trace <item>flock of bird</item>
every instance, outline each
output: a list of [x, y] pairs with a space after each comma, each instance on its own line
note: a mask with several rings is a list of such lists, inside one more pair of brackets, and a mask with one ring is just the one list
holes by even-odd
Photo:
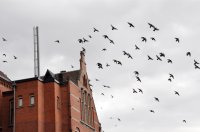
[[[165, 54], [166, 53], [160, 52], [159, 54], [155, 55], [155, 59], [153, 56], [147, 55], [147, 61], [151, 61], [155, 60], [160, 61], [165, 61], [170, 64], [173, 64], [173, 62], [171, 58], [167, 58]], [[93, 37], [90, 35], [88, 35], [90, 39], [87, 39], [85, 37], [81, 38], [78, 39], [78, 43], [82, 44], [87, 43], [91, 41], [89, 40]], [[159, 30], [159, 28], [154, 25], [150, 23], [146, 23], [148, 24], [150, 29], [152, 29], [153, 32], [158, 32]], [[108, 42], [112, 44], [116, 44], [113, 39], [112, 39], [107, 35], [103, 34], [102, 37], [107, 40], [108, 40]], [[139, 75], [139, 71], [134, 71], [135, 77], [138, 82], [142, 83], [142, 80], [140, 76]], [[132, 90], [133, 95], [134, 94], [141, 93], [142, 95], [144, 91], [140, 88], [135, 89], [134, 87]], [[133, 59], [132, 55], [126, 51], [122, 51], [123, 55], [127, 56], [129, 59]], [[172, 83], [175, 78], [174, 75], [171, 73], [169, 73], [169, 76], [168, 81]], [[199, 65], [200, 63], [198, 62], [194, 59], [194, 68], [196, 69], [200, 69]], [[99, 62], [96, 64], [98, 69], [104, 69], [104, 64], [103, 64], [100, 62]], [[118, 65], [122, 66], [122, 61], [120, 60], [113, 59], [113, 62]], [[145, 43], [148, 41], [147, 37], [143, 36], [141, 38], [141, 42], [144, 43]], [[180, 43], [180, 38], [176, 37], [174, 37], [174, 42], [178, 44]], [[93, 28], [93, 33], [100, 33], [100, 30], [94, 27]], [[112, 31], [119, 30], [118, 28], [112, 25], [110, 25]], [[130, 28], [134, 28], [136, 27], [132, 24], [134, 23], [127, 22]], [[137, 45], [135, 43], [135, 50], [141, 50], [141, 48]], [[154, 97], [154, 99], [156, 102], [160, 102], [160, 100], [158, 97]], [[189, 52], [186, 52], [186, 56], [191, 57], [191, 52], [187, 51]], [[178, 91], [174, 91], [174, 94], [178, 96], [180, 96], [179, 92]], [[150, 109], [149, 112], [153, 113], [157, 113], [156, 112], [154, 109]], [[156, 41], [156, 38], [154, 37], [150, 37], [150, 40], [155, 41]], [[107, 48], [104, 48], [100, 51], [107, 51]], [[119, 121], [121, 121], [122, 120], [118, 117], [115, 118]], [[86, 48], [82, 47], [83, 51], [86, 52]], [[181, 122], [186, 123], [186, 121], [184, 118]], [[107, 63], [106, 64], [105, 66], [108, 67], [111, 65]], [[110, 86], [103, 85], [104, 87], [111, 88]], [[105, 96], [104, 92], [100, 94], [103, 96]], [[110, 117], [110, 119], [114, 119], [114, 117]], [[99, 81], [97, 78], [96, 81]], [[113, 98], [113, 95], [110, 96]], [[90, 84], [90, 86], [94, 86], [92, 85]], [[134, 110], [134, 108], [131, 109]], [[82, 46], [84, 45], [80, 45]]]

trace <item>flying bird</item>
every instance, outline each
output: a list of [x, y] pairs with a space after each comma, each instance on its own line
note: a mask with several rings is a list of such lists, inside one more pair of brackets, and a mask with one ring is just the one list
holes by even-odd
[[112, 60], [117, 64], [121, 65], [123, 64], [119, 61], [114, 59]]
[[137, 75], [136, 77], [137, 81], [141, 82], [141, 80]]
[[104, 93], [102, 93], [100, 94], [104, 96]]
[[172, 63], [172, 60], [171, 59], [167, 59], [168, 64], [169, 63]]
[[85, 54], [86, 50], [84, 47], [83, 48], [82, 46], [82, 50]]
[[99, 79], [95, 79], [95, 81], [99, 81]]
[[107, 35], [104, 35], [102, 36], [106, 39], [110, 39], [109, 38]]
[[179, 92], [175, 91], [174, 91], [176, 95], [180, 96]]
[[159, 31], [159, 29], [155, 27], [154, 26], [153, 31]]
[[141, 37], [142, 41], [143, 43], [143, 41], [146, 42], [147, 41], [146, 37]]
[[80, 43], [83, 43], [83, 40], [82, 39], [78, 39], [79, 44]]
[[180, 42], [179, 38], [175, 37], [175, 41], [179, 43]]
[[148, 54], [148, 60], [153, 60], [153, 58], [151, 58]]
[[170, 82], [172, 82], [172, 79], [170, 78], [167, 80]]
[[119, 30], [117, 28], [112, 25], [111, 26], [112, 30]]
[[7, 38], [6, 40], [3, 36], [2, 39], [3, 41], [7, 41]]
[[151, 37], [151, 40], [155, 41], [157, 40], [153, 37]]
[[134, 89], [133, 88], [133, 93], [137, 93], [138, 92]]
[[138, 76], [139, 76], [139, 72], [138, 71], [134, 71], [135, 75]]
[[200, 67], [197, 65], [195, 65], [195, 69], [200, 69]]
[[3, 63], [7, 63], [7, 61], [3, 61]]
[[150, 110], [151, 113], [155, 113], [155, 111], [154, 110]]
[[103, 47], [102, 51], [106, 51], [108, 49], [104, 48]]
[[172, 77], [174, 80], [174, 75], [169, 73], [171, 79]]
[[71, 64], [71, 68], [74, 68], [73, 64], [72, 66]]
[[165, 57], [165, 54], [161, 52], [160, 54], [159, 52], [160, 57]]
[[143, 93], [142, 89], [139, 89], [138, 87], [139, 93], [140, 91], [143, 95]]
[[156, 56], [157, 60], [162, 61], [162, 60], [157, 54]]
[[94, 32], [98, 32], [100, 31], [95, 28], [93, 28]]
[[183, 123], [186, 123], [186, 120], [183, 120]]
[[140, 48], [136, 45], [135, 44], [135, 49], [138, 50], [140, 50]]
[[16, 58], [18, 57], [14, 56], [13, 55], [14, 59], [18, 59]]
[[87, 36], [90, 38], [92, 38], [92, 36], [90, 35]]
[[147, 24], [151, 27], [149, 28], [154, 28], [155, 26], [153, 24], [149, 23]]
[[4, 54], [2, 55], [6, 57], [6, 54]]
[[83, 42], [86, 43], [84, 42], [89, 42], [87, 39], [83, 38]]
[[53, 42], [60, 43], [60, 41], [58, 40], [56, 40]]
[[107, 63], [106, 66], [107, 67], [111, 66]]
[[199, 61], [198, 63], [195, 59], [194, 61], [194, 65], [200, 64], [199, 63]]
[[101, 63], [97, 63], [97, 65], [99, 69], [103, 69], [102, 64]]
[[114, 44], [114, 41], [110, 39], [109, 38], [110, 43]]
[[187, 56], [191, 57], [191, 52], [187, 52], [186, 55]]
[[134, 27], [132, 28], [136, 27], [132, 24], [133, 23], [127, 22], [129, 26], [130, 27]]
[[159, 99], [156, 97], [154, 97], [155, 101], [159, 102]]

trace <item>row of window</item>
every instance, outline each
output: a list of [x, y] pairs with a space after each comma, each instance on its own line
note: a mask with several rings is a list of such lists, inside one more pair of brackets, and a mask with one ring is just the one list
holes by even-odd
[[[30, 101], [28, 102], [30, 102], [30, 106], [33, 106], [35, 103], [35, 97], [32, 93], [29, 97]], [[23, 107], [23, 98], [20, 94], [20, 96], [18, 96], [18, 107]]]
[[87, 124], [91, 126], [94, 126], [94, 120], [93, 113], [93, 109], [91, 105], [91, 98], [90, 94], [86, 94], [88, 93], [82, 89], [81, 90], [81, 120]]

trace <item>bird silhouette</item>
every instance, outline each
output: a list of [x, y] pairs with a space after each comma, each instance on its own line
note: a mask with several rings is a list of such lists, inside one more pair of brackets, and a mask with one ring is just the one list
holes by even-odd
[[148, 54], [148, 60], [153, 60], [153, 58], [151, 58]]
[[179, 92], [175, 91], [174, 91], [176, 95], [180, 96]]
[[14, 56], [13, 55], [14, 59], [18, 59], [16, 58], [18, 57]]
[[101, 63], [97, 63], [97, 65], [99, 69], [103, 69], [102, 64]]
[[179, 43], [180, 42], [179, 38], [175, 37], [175, 41]]
[[200, 67], [198, 65], [194, 65], [195, 67], [195, 69], [200, 69]]
[[112, 96], [111, 94], [111, 98], [114, 98], [113, 94]]
[[99, 32], [100, 31], [95, 28], [93, 28], [94, 33], [95, 32]]
[[156, 97], [154, 97], [155, 101], [160, 102], [158, 98]]
[[151, 27], [149, 28], [154, 28], [155, 26], [153, 24], [149, 23], [147, 24]]
[[114, 41], [110, 39], [109, 38], [110, 43], [114, 44]]
[[136, 77], [137, 81], [141, 82], [141, 80], [137, 75]]
[[155, 28], [154, 26], [153, 31], [159, 31], [159, 30], [156, 26]]
[[134, 89], [133, 88], [133, 93], [137, 93], [138, 92]]
[[150, 110], [151, 113], [155, 113], [155, 111], [154, 110]]
[[92, 38], [92, 36], [90, 35], [87, 36], [90, 38]]
[[109, 88], [111, 87], [107, 85], [103, 85], [104, 86], [102, 87]]
[[116, 119], [119, 121], [121, 121], [121, 119], [119, 118]]
[[183, 120], [183, 123], [186, 123], [186, 120]]
[[112, 60], [117, 64], [121, 65], [123, 64], [119, 61], [114, 59]]
[[3, 61], [3, 63], [7, 63], [7, 61]]
[[171, 59], [167, 59], [168, 64], [169, 63], [172, 63], [172, 60]]
[[191, 57], [191, 52], [187, 52], [186, 55], [187, 56]]
[[142, 89], [139, 89], [138, 87], [139, 93], [140, 91], [143, 95], [143, 93]]
[[172, 77], [174, 80], [174, 75], [169, 73], [171, 79]]
[[99, 79], [95, 79], [95, 81], [99, 81]]
[[107, 63], [106, 66], [107, 67], [111, 66]]
[[110, 39], [109, 38], [107, 35], [104, 35], [102, 36], [106, 39]]
[[167, 79], [169, 80], [167, 81], [172, 82], [172, 79], [170, 78]]
[[194, 61], [194, 65], [200, 64], [199, 63], [199, 61], [198, 63], [195, 59]]
[[79, 44], [80, 43], [83, 43], [83, 40], [82, 39], [78, 39]]
[[135, 75], [138, 76], [139, 76], [139, 72], [138, 71], [134, 71]]
[[159, 52], [160, 57], [165, 57], [165, 54], [161, 52], [160, 54]]
[[112, 25], [111, 26], [112, 30], [119, 30], [117, 28]]
[[102, 51], [106, 51], [108, 49], [104, 48], [103, 47]]
[[140, 50], [140, 48], [136, 45], [135, 44], [135, 49], [138, 50]]
[[71, 68], [74, 68], [73, 64], [72, 66], [71, 64]]
[[82, 52], [84, 52], [85, 54], [86, 50], [83, 46], [82, 48]]
[[58, 40], [56, 40], [53, 42], [60, 43], [60, 41]]
[[153, 37], [151, 37], [151, 40], [155, 41], [157, 40]]
[[142, 42], [146, 42], [147, 41], [146, 37], [141, 37], [142, 41]]
[[86, 43], [84, 42], [89, 42], [87, 39], [83, 38], [83, 42]]
[[156, 56], [157, 60], [162, 61], [162, 60], [157, 54]]
[[7, 38], [6, 40], [3, 36], [2, 39], [3, 41], [7, 41]]
[[4, 54], [2, 55], [6, 57], [6, 54]]
[[104, 96], [104, 93], [102, 93], [100, 94]]
[[132, 28], [136, 27], [132, 24], [133, 23], [127, 22], [129, 26], [130, 27], [134, 27]]

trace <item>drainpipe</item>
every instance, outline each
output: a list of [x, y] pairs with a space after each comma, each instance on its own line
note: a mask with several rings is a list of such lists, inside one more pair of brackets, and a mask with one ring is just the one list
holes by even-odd
[[13, 101], [14, 107], [13, 105], [14, 110], [13, 117], [13, 132], [15, 132], [15, 120], [16, 110], [15, 106], [17, 106], [15, 104], [16, 100], [15, 102], [16, 90], [16, 85], [15, 80], [12, 85], [14, 93], [14, 95], [13, 99], [14, 97]]

